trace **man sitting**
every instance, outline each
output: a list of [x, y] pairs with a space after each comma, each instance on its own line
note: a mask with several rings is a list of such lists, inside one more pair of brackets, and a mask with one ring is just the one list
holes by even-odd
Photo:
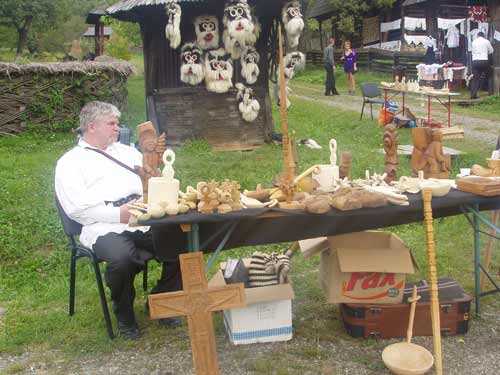
[[[105, 281], [111, 291], [114, 312], [118, 321], [119, 332], [125, 338], [134, 339], [140, 336], [134, 313], [133, 305], [135, 297], [134, 280], [135, 276], [144, 266], [146, 261], [155, 255], [149, 227], [128, 227], [130, 215], [126, 204], [142, 196], [142, 185], [140, 176], [134, 171], [134, 166], [142, 166], [142, 155], [135, 148], [118, 143], [120, 112], [114, 105], [96, 101], [85, 105], [80, 112], [80, 125], [79, 130], [82, 136], [77, 145], [58, 160], [55, 175], [55, 188], [57, 196], [66, 214], [72, 219], [83, 225], [80, 240], [82, 244], [93, 249], [98, 257], [106, 262]], [[181, 274], [178, 259], [163, 263], [162, 276], [152, 293], [182, 290]], [[167, 323], [177, 324], [179, 320], [171, 320]], [[126, 165], [120, 165], [117, 161]]]

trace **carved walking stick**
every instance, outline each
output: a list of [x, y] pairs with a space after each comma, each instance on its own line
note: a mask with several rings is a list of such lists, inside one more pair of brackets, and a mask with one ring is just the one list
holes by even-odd
[[437, 273], [433, 221], [431, 200], [432, 202], [432, 191], [429, 189], [424, 189], [422, 193], [424, 206], [424, 220], [426, 235], [427, 251], [429, 270], [430, 294], [430, 301], [432, 325], [435, 366], [436, 375], [442, 375], [442, 358], [441, 343], [440, 320], [440, 309], [438, 291]]

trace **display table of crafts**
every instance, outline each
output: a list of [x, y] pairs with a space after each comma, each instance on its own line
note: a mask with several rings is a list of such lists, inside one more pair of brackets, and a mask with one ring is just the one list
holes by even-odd
[[[379, 86], [384, 92], [384, 100], [387, 101], [388, 99], [388, 92], [394, 93], [394, 95], [401, 94], [402, 96], [402, 111], [403, 117], [405, 114], [405, 108], [406, 96], [409, 94], [422, 95], [427, 97], [427, 123], [430, 124], [431, 122], [431, 99], [434, 98], [443, 106], [447, 109], [447, 123], [449, 128], [451, 125], [451, 97], [461, 95], [458, 93], [448, 92], [437, 90], [425, 90], [415, 91], [403, 90], [395, 88], [388, 87], [384, 85]], [[443, 101], [442, 98], [447, 99]]]
[[[349, 233], [423, 221], [423, 203], [421, 194], [409, 194], [409, 206], [388, 206], [376, 208], [365, 208], [349, 211], [341, 211], [334, 209], [322, 215], [310, 214], [301, 210], [285, 210], [274, 208], [247, 209], [221, 214], [203, 214], [193, 211], [183, 215], [166, 217], [143, 222], [143, 224], [151, 226], [158, 257], [163, 260], [173, 259], [181, 252], [194, 251], [215, 252], [206, 267], [209, 268], [221, 250], [245, 246], [253, 246], [294, 241], [311, 238]], [[480, 294], [480, 265], [479, 221], [489, 227], [493, 226], [479, 211], [500, 209], [500, 196], [485, 197], [452, 189], [446, 196], [434, 198], [432, 202], [434, 218], [466, 214], [474, 228], [474, 255], [476, 284], [476, 314], [480, 312], [479, 298]]]

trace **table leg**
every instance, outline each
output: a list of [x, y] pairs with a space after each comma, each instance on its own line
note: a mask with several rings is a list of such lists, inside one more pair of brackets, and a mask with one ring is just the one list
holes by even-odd
[[192, 236], [192, 252], [196, 252], [200, 251], [199, 234], [199, 224], [197, 223], [193, 224], [192, 225], [192, 231], [190, 232]]
[[448, 113], [448, 127], [452, 126], [450, 125], [451, 115], [451, 98], [452, 97], [448, 96], [448, 107], [447, 105]]
[[387, 99], [388, 101], [387, 95], [387, 91], [388, 90], [384, 89], [384, 102], [383, 109], [384, 119], [383, 117], [384, 125], [387, 121]]
[[428, 95], [427, 111], [428, 123], [428, 127], [430, 127], [430, 119], [431, 103], [431, 97], [432, 96]]
[[[474, 262], [475, 284], [475, 312], [477, 317], [480, 317], [480, 292], [481, 294], [480, 285], [480, 234], [479, 221], [477, 216], [475, 212], [473, 212], [473, 219], [474, 241]], [[477, 212], [479, 208], [478, 205], [475, 205], [475, 209]]]
[[402, 111], [402, 115], [405, 116], [405, 92], [402, 92], [402, 107], [403, 105]]

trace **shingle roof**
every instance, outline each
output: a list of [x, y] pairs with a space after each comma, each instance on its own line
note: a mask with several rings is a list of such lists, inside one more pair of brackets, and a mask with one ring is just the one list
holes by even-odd
[[333, 14], [334, 12], [334, 8], [330, 1], [331, 0], [317, 0], [312, 8], [308, 11], [307, 16], [307, 18], [313, 18], [322, 19], [327, 18]]
[[[168, 0], [123, 0], [118, 2], [107, 8], [106, 12], [109, 14], [113, 14], [115, 13], [128, 11], [136, 7], [143, 6], [160, 5], [165, 4]], [[206, 0], [177, 0], [180, 2], [202, 2]]]
[[414, 5], [425, 2], [427, 2], [427, 0], [405, 0], [402, 6], [404, 7]]

